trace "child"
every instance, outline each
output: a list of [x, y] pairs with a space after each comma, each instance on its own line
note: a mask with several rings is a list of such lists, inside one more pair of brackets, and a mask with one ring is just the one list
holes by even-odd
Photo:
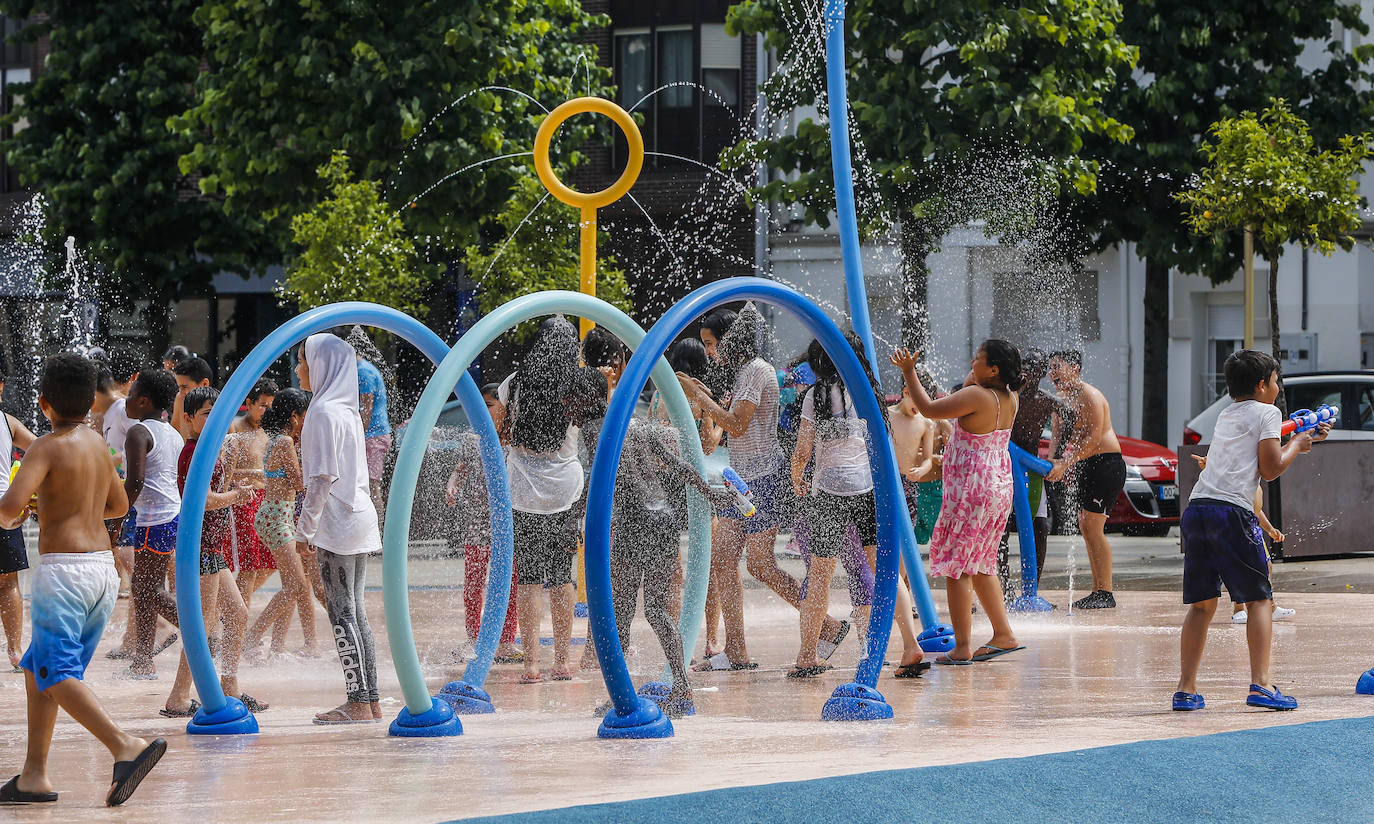
[[[19, 586], [18, 573], [29, 568], [27, 552], [22, 529], [0, 529], [0, 622], [3, 626], [7, 642], [9, 664], [14, 672], [19, 672], [22, 646], [23, 600]], [[0, 472], [0, 495], [9, 487], [9, 461], [16, 450], [27, 451], [36, 438], [22, 423], [7, 413], [0, 412], [0, 456], [6, 465]], [[0, 394], [3, 394], [3, 380], [0, 380]]]
[[313, 723], [325, 725], [367, 723], [381, 720], [374, 641], [365, 610], [364, 596], [367, 554], [381, 550], [377, 514], [371, 499], [362, 419], [359, 412], [357, 358], [352, 346], [328, 333], [311, 335], [300, 348], [296, 372], [303, 390], [315, 392], [301, 430], [302, 468], [307, 494], [297, 525], [297, 538], [317, 551], [333, 636], [344, 671], [346, 703], [316, 715]]
[[[238, 696], [250, 712], [263, 712], [268, 706], [248, 695], [239, 693], [237, 670], [248, 613], [225, 558], [230, 526], [230, 507], [249, 498], [252, 490], [245, 487], [227, 488], [223, 463], [217, 459], [212, 470], [210, 488], [206, 498], [200, 545], [200, 584], [203, 620], [206, 626], [216, 626], [223, 619], [225, 631], [218, 644], [221, 688], [227, 696]], [[193, 455], [209, 414], [220, 393], [212, 387], [198, 387], [185, 395], [183, 406], [191, 436], [185, 443], [178, 460], [177, 470], [178, 490], [183, 492]], [[189, 697], [192, 681], [189, 666], [183, 650], [172, 689], [160, 714], [170, 718], [194, 717], [200, 705]]]
[[238, 573], [236, 580], [243, 602], [251, 609], [251, 597], [276, 571], [275, 555], [264, 544], [254, 526], [258, 510], [264, 498], [264, 483], [263, 470], [269, 439], [261, 425], [262, 418], [272, 404], [279, 387], [271, 379], [259, 379], [252, 388], [246, 400], [246, 413], [235, 420], [225, 441], [225, 459], [231, 468], [232, 482], [250, 487], [250, 497], [244, 502], [230, 508], [229, 540], [232, 550], [230, 557]]
[[[809, 567], [807, 593], [801, 609], [801, 643], [796, 664], [786, 677], [807, 679], [830, 669], [817, 656], [821, 625], [828, 609], [830, 580], [851, 524], [856, 529], [865, 552], [876, 563], [877, 523], [873, 481], [867, 447], [867, 431], [832, 359], [817, 339], [808, 348], [808, 360], [817, 380], [802, 398], [797, 445], [791, 461], [791, 478], [795, 494], [807, 501], [812, 531], [811, 552], [814, 556]], [[895, 615], [903, 640], [903, 656], [895, 675], [905, 678], [917, 677], [930, 666], [923, 659], [911, 616], [911, 598], [902, 585], [898, 587]], [[869, 386], [862, 389], [871, 392], [881, 408], [883, 394], [865, 365]], [[852, 332], [846, 337], [856, 356], [864, 363], [863, 344]], [[815, 451], [814, 485], [804, 481], [804, 472]]]
[[117, 598], [118, 580], [102, 518], [117, 518], [127, 510], [128, 502], [103, 439], [84, 423], [95, 394], [95, 370], [86, 358], [71, 352], [48, 358], [40, 380], [40, 407], [53, 432], [33, 442], [12, 485], [0, 500], [0, 526], [12, 529], [20, 526], [35, 496], [40, 530], [39, 547], [40, 565], [34, 580], [32, 604], [33, 639], [24, 656], [29, 737], [27, 755], [22, 771], [0, 789], [0, 803], [55, 802], [58, 797], [47, 774], [47, 762], [59, 706], [101, 741], [115, 759], [112, 783], [105, 799], [110, 807], [126, 801], [166, 751], [165, 739], [149, 741], [127, 734], [106, 714], [94, 692], [82, 680]]
[[204, 359], [194, 356], [176, 364], [171, 370], [174, 375], [178, 391], [169, 418], [170, 422], [183, 438], [187, 437], [189, 432], [183, 406], [185, 395], [194, 388], [211, 386], [213, 378], [213, 372], [209, 364]]
[[1190, 608], [1182, 626], [1180, 646], [1181, 675], [1171, 704], [1175, 711], [1201, 710], [1206, 705], [1195, 684], [1208, 629], [1224, 582], [1234, 602], [1246, 604], [1251, 682], [1246, 704], [1275, 711], [1297, 709], [1297, 699], [1281, 693], [1271, 682], [1272, 592], [1263, 537], [1252, 509], [1254, 493], [1261, 478], [1269, 482], [1281, 475], [1301, 453], [1310, 451], [1312, 443], [1325, 438], [1331, 426], [1323, 423], [1316, 432], [1299, 433], [1280, 447], [1281, 415], [1273, 403], [1280, 391], [1277, 363], [1269, 354], [1245, 349], [1229, 356], [1223, 368], [1228, 390], [1235, 403], [1220, 412], [1206, 464], [1192, 492], [1180, 523], [1184, 554], [1183, 597]]
[[127, 413], [135, 422], [128, 430], [125, 446], [126, 476], [124, 484], [131, 508], [137, 503], [134, 540], [135, 554], [132, 588], [135, 629], [135, 651], [128, 675], [143, 680], [156, 680], [156, 671], [152, 660], [157, 618], [159, 614], [173, 625], [177, 624], [176, 604], [165, 588], [168, 563], [175, 548], [181, 499], [176, 479], [178, 458], [184, 445], [181, 435], [163, 419], [177, 399], [177, 383], [172, 374], [164, 370], [144, 370], [135, 381], [125, 405]]
[[[1012, 632], [996, 573], [996, 548], [1012, 507], [1012, 480], [1008, 446], [1017, 408], [1016, 390], [1021, 386], [1021, 362], [1018, 350], [1005, 340], [989, 339], [978, 348], [963, 387], [945, 398], [932, 400], [914, 372], [918, 354], [901, 348], [893, 352], [890, 361], [901, 369], [916, 409], [929, 418], [952, 418], [956, 421], [942, 459], [943, 497], [940, 514], [929, 546], [932, 574], [945, 577], [950, 618], [955, 634], [955, 648], [935, 660], [939, 664], [965, 665], [975, 661], [985, 661], [1022, 649]], [[975, 592], [993, 627], [993, 637], [975, 651], [971, 646], [972, 596]]]
[[305, 487], [296, 447], [308, 411], [309, 397], [300, 389], [287, 389], [276, 394], [271, 406], [261, 418], [261, 428], [270, 439], [264, 465], [265, 496], [255, 515], [254, 530], [272, 556], [282, 580], [282, 588], [272, 598], [250, 628], [245, 640], [245, 648], [251, 656], [257, 649], [264, 633], [271, 627], [271, 652], [276, 655], [285, 652], [285, 641], [293, 609], [299, 614], [304, 642], [303, 655], [314, 658], [318, 655], [314, 608], [311, 599], [311, 588], [300, 553], [296, 551], [294, 522], [296, 497]]

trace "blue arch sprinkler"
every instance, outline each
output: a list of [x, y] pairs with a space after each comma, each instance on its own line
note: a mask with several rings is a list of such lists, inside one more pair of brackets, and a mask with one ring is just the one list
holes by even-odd
[[[240, 734], [258, 732], [257, 721], [237, 698], [224, 696], [210, 651], [202, 616], [199, 586], [199, 551], [205, 502], [217, 450], [196, 450], [189, 467], [178, 528], [175, 567], [178, 608], [185, 654], [202, 707], [187, 725], [187, 734]], [[222, 393], [227, 397], [246, 397], [255, 381], [280, 356], [308, 336], [340, 325], [363, 324], [385, 329], [413, 344], [435, 362], [449, 352], [442, 340], [420, 322], [396, 310], [375, 304], [350, 301], [309, 310], [277, 328], [253, 349], [228, 380]], [[465, 372], [456, 383], [459, 397], [470, 411], [470, 418], [481, 439], [489, 502], [494, 509], [510, 510], [503, 462], [499, 473], [492, 473], [490, 460], [501, 456], [499, 439], [476, 384]], [[458, 735], [462, 726], [446, 703], [432, 699], [412, 721], [420, 721], [427, 734]], [[206, 443], [220, 443], [228, 431], [235, 409], [230, 403], [213, 407], [201, 437]], [[488, 614], [496, 610], [504, 617], [510, 572], [508, 565], [502, 578], [494, 568]], [[507, 516], [504, 536], [494, 522], [493, 540], [511, 541]], [[500, 621], [492, 622], [491, 648], [494, 652]]]
[[[448, 394], [445, 388], [466, 373], [468, 365], [492, 342], [518, 323], [550, 314], [566, 313], [603, 326], [634, 350], [639, 349], [646, 333], [622, 311], [588, 294], [550, 290], [523, 296], [504, 304], [477, 322], [442, 360], [417, 403], [394, 469], [384, 537], [383, 578], [388, 634], [394, 663], [407, 707], [403, 714], [427, 707], [429, 698], [411, 629], [404, 545], [409, 531], [413, 495], [419, 479], [423, 450], [409, 444], [426, 444]], [[683, 638], [694, 638], [702, 621], [709, 570], [711, 509], [699, 495], [689, 501], [689, 551], [682, 623]], [[653, 378], [662, 395], [672, 423], [680, 430], [683, 453], [704, 478], [704, 461], [688, 401], [665, 358], [655, 356]], [[484, 683], [490, 663], [488, 658], [480, 672], [470, 667], [463, 680], [443, 686], [437, 698], [453, 703]], [[493, 645], [504, 619], [505, 601], [494, 615], [490, 601], [483, 616], [482, 630], [493, 629]], [[510, 581], [510, 544], [503, 547], [505, 581]], [[500, 516], [509, 535], [510, 513], [508, 497]], [[671, 724], [662, 716], [659, 732], [671, 736]], [[402, 735], [415, 728], [392, 725], [392, 734]], [[621, 654], [612, 628], [613, 647]], [[498, 474], [505, 480], [504, 462]], [[455, 702], [455, 712], [467, 711]], [[498, 516], [493, 508], [493, 529]]]
[[[847, 93], [845, 29], [845, 0], [826, 0], [824, 11], [826, 44], [825, 49], [829, 127], [832, 146], [831, 157], [842, 258], [848, 303], [854, 331], [862, 339], [874, 376], [880, 375], [881, 360], [877, 355], [867, 301], [855, 207]], [[1034, 536], [1029, 501], [1026, 471], [1048, 474], [1050, 464], [1012, 445], [1013, 497], [1022, 565], [1022, 595], [1013, 602], [1012, 608], [1021, 611], [1049, 611], [1052, 606], [1038, 595]], [[917, 605], [923, 628], [918, 639], [923, 651], [947, 652], [954, 646], [952, 626], [937, 623], [934, 605], [921, 603]], [[902, 556], [909, 569], [918, 568], [919, 551], [908, 514], [903, 506]]]
[[[630, 360], [609, 405], [590, 474], [586, 526], [587, 588], [593, 640], [613, 706], [597, 733], [602, 738], [659, 738], [672, 733], [656, 704], [636, 693], [619, 646], [611, 594], [609, 567], [611, 496], [628, 425], [633, 414], [635, 398], [646, 382], [651, 368], [673, 340], [700, 316], [725, 303], [746, 300], [766, 301], [789, 311], [822, 343], [848, 385], [867, 383], [863, 368], [838, 327], [810, 300], [786, 286], [760, 278], [742, 277], [713, 282], [694, 291], [665, 313]], [[891, 629], [895, 599], [901, 523], [897, 516], [907, 510], [891, 446], [880, 438], [869, 441], [869, 456], [873, 469], [879, 527], [875, 592], [866, 653], [853, 682], [839, 686], [823, 708], [822, 718], [829, 720], [871, 720], [892, 718], [892, 710], [876, 686]], [[855, 393], [856, 410], [873, 433], [885, 431], [885, 412], [874, 397]], [[920, 558], [908, 569], [922, 611], [928, 616], [934, 610]]]

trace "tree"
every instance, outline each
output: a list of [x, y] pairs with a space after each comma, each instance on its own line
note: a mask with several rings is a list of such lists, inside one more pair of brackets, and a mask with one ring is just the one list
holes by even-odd
[[238, 223], [226, 219], [218, 205], [197, 194], [195, 181], [178, 171], [177, 158], [192, 147], [188, 139], [168, 133], [165, 120], [193, 104], [193, 87], [201, 58], [201, 32], [191, 21], [197, 2], [182, 0], [152, 3], [124, 0], [90, 3], [67, 0], [0, 0], [0, 10], [12, 19], [27, 18], [33, 21], [13, 37], [31, 43], [48, 36], [52, 50], [35, 82], [9, 87], [16, 103], [3, 122], [16, 131], [3, 148], [25, 185], [40, 190], [49, 202], [48, 240], [57, 243], [64, 235], [73, 235], [103, 269], [102, 299], [126, 308], [146, 299], [146, 319], [154, 351], [161, 352], [168, 345], [170, 301], [208, 290], [212, 276], [229, 262], [240, 235]]
[[292, 240], [303, 249], [288, 267], [281, 292], [303, 310], [330, 303], [349, 300], [368, 301], [385, 305], [422, 318], [428, 309], [424, 294], [428, 279], [417, 272], [424, 267], [416, 259], [415, 247], [404, 231], [398, 213], [382, 203], [377, 181], [354, 181], [347, 154], [338, 151], [318, 171], [319, 180], [327, 185], [331, 196], [291, 220]]
[[[1141, 50], [1136, 76], [1118, 75], [1118, 86], [1104, 99], [1105, 112], [1134, 127], [1134, 138], [1126, 143], [1090, 139], [1084, 150], [1104, 161], [1098, 197], [1081, 201], [1077, 216], [1097, 239], [1099, 249], [1129, 240], [1145, 260], [1143, 348], [1142, 436], [1149, 441], [1170, 444], [1168, 411], [1170, 269], [1207, 274], [1215, 283], [1231, 278], [1239, 266], [1239, 243], [1221, 243], [1192, 233], [1175, 198], [1201, 166], [1197, 147], [1211, 124], [1244, 111], [1262, 109], [1272, 96], [1291, 99], [1310, 123], [1319, 145], [1332, 145], [1337, 134], [1368, 129], [1374, 122], [1374, 93], [1368, 68], [1371, 46], [1344, 49], [1344, 32], [1368, 33], [1358, 4], [1344, 0], [1210, 0], [1141, 0], [1125, 4], [1118, 34]], [[1299, 58], [1305, 55], [1322, 54], [1326, 64], [1309, 70]]]
[[[942, 201], [944, 178], [977, 153], [1032, 153], [1050, 165], [1059, 192], [1088, 194], [1096, 189], [1097, 162], [1080, 154], [1086, 138], [1096, 134], [1115, 141], [1130, 139], [1131, 128], [1103, 111], [1103, 97], [1134, 62], [1135, 52], [1115, 31], [1122, 14], [1118, 0], [1030, 0], [1005, 4], [971, 0], [858, 0], [849, 4], [847, 72], [853, 135], [872, 161], [873, 179], [858, 182], [873, 199], [896, 207], [892, 216], [866, 214], [867, 231], [899, 223], [904, 285], [903, 338], [909, 344], [923, 349], [929, 341], [927, 258], [956, 220], [967, 219]], [[732, 9], [726, 25], [732, 32], [763, 33], [789, 69], [770, 78], [765, 89], [773, 114], [816, 103], [824, 84], [814, 9], [794, 7], [795, 0], [748, 0]], [[825, 225], [833, 202], [829, 136], [824, 126], [808, 117], [791, 134], [741, 146], [727, 158], [735, 164], [762, 161], [789, 176], [771, 181], [756, 193], [770, 200], [805, 204], [807, 221]]]
[[[209, 68], [197, 83], [198, 99], [170, 124], [193, 145], [180, 159], [183, 171], [202, 171], [201, 190], [223, 195], [226, 211], [254, 221], [253, 263], [262, 266], [279, 261], [288, 244], [290, 219], [311, 209], [322, 196], [314, 174], [337, 149], [349, 153], [359, 180], [383, 181], [382, 198], [393, 209], [404, 207], [402, 221], [433, 263], [477, 240], [482, 220], [500, 209], [516, 177], [528, 173], [528, 161], [503, 160], [479, 166], [441, 183], [442, 178], [475, 163], [530, 150], [541, 111], [528, 97], [489, 86], [507, 86], [552, 105], [587, 89], [602, 90], [609, 73], [596, 67], [595, 49], [573, 40], [589, 27], [606, 21], [583, 12], [577, 0], [409, 2], [402, 0], [332, 4], [207, 0], [194, 15], [207, 43]], [[580, 132], [570, 125], [559, 146], [576, 146]]]
[[[576, 210], [550, 197], [536, 178], [520, 178], [514, 186], [506, 206], [495, 219], [501, 230], [486, 246], [472, 245], [466, 249], [465, 261], [469, 274], [480, 286], [481, 309], [485, 313], [518, 296], [544, 290], [578, 291], [580, 286], [579, 216]], [[597, 296], [629, 314], [633, 309], [625, 273], [617, 267], [614, 257], [601, 256], [597, 268]], [[511, 333], [515, 342], [522, 343], [531, 337], [535, 324], [528, 322], [515, 328]], [[607, 248], [608, 242], [605, 232], [599, 232], [598, 249]]]
[[1362, 203], [1356, 178], [1370, 152], [1370, 134], [1341, 136], [1335, 150], [1318, 150], [1307, 123], [1282, 100], [1275, 100], [1261, 113], [1248, 112], [1216, 122], [1209, 130], [1211, 138], [1199, 148], [1206, 163], [1195, 186], [1176, 195], [1187, 211], [1186, 220], [1191, 232], [1221, 246], [1234, 231], [1249, 228], [1269, 265], [1268, 289], [1271, 345], [1276, 360], [1280, 352], [1277, 283], [1279, 257], [1285, 244], [1295, 243], [1329, 255], [1337, 248], [1352, 249]]

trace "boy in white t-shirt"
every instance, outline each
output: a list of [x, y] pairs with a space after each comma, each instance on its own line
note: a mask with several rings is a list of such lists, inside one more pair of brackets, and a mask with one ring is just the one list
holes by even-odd
[[1204, 698], [1196, 692], [1196, 680], [1208, 629], [1224, 582], [1234, 602], [1245, 604], [1248, 612], [1247, 637], [1250, 655], [1251, 683], [1246, 705], [1276, 710], [1296, 709], [1297, 699], [1283, 694], [1271, 683], [1272, 593], [1264, 540], [1252, 508], [1254, 492], [1261, 478], [1269, 482], [1281, 475], [1298, 456], [1327, 435], [1330, 423], [1321, 425], [1316, 432], [1302, 432], [1280, 447], [1282, 417], [1273, 403], [1280, 391], [1277, 361], [1267, 354], [1250, 349], [1231, 354], [1223, 367], [1228, 390], [1235, 403], [1223, 410], [1216, 424], [1206, 466], [1192, 492], [1181, 521], [1184, 555], [1183, 596], [1190, 608], [1181, 630], [1181, 675], [1171, 706], [1178, 711], [1203, 709]]

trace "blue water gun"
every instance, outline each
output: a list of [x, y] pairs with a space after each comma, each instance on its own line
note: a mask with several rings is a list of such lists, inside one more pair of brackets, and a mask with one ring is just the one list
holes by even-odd
[[757, 511], [749, 496], [750, 494], [748, 485], [737, 473], [733, 468], [727, 466], [722, 469], [722, 475], [727, 489], [732, 492], [735, 498], [734, 506], [744, 517], [752, 517]]
[[1339, 407], [1325, 404], [1315, 411], [1305, 409], [1299, 410], [1291, 414], [1288, 421], [1284, 423], [1281, 429], [1281, 435], [1294, 434], [1309, 431], [1317, 428], [1323, 422], [1334, 422], [1339, 416]]

